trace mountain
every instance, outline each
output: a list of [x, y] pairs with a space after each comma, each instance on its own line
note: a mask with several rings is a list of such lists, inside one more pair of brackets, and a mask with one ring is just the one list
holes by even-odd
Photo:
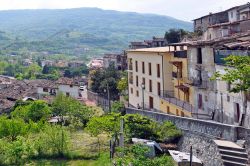
[[[183, 21], [170, 17], [150, 14], [141, 14], [130, 12], [123, 12], [108, 10], [104, 10], [96, 8], [79, 8], [75, 9], [56, 9], [26, 10], [18, 10], [0, 11], [0, 31], [10, 35], [10, 37], [5, 36], [8, 40], [5, 45], [2, 46], [2, 49], [7, 50], [16, 49], [20, 47], [33, 51], [48, 51], [54, 53], [65, 53], [75, 55], [81, 54], [92, 55], [110, 51], [119, 51], [123, 49], [126, 49], [130, 41], [135, 41], [149, 39], [153, 36], [163, 36], [166, 30], [170, 28], [182, 28], [188, 30], [192, 30], [192, 23]], [[0, 42], [3, 40], [0, 32]], [[86, 52], [82, 50], [90, 50]], [[10, 38], [13, 40], [10, 43]]]

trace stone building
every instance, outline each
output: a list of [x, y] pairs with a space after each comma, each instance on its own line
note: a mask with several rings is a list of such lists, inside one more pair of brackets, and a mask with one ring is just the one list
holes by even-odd
[[[235, 22], [240, 21], [246, 20], [250, 19], [250, 12], [249, 3], [242, 5], [233, 7], [224, 11], [223, 11], [216, 13], [209, 13], [209, 14], [193, 20], [194, 24], [194, 31], [198, 31], [200, 30], [203, 32], [207, 31], [209, 27], [216, 25], [221, 24], [225, 27], [226, 25], [230, 25]], [[227, 27], [226, 29], [228, 29]]]
[[166, 39], [165, 38], [157, 37], [153, 36], [152, 40], [145, 40], [142, 42], [131, 42], [129, 46], [130, 49], [135, 49], [146, 48], [161, 47], [167, 46], [168, 43]]
[[103, 64], [104, 68], [108, 68], [109, 66], [114, 65], [114, 67], [118, 70], [126, 70], [127, 68], [127, 57], [125, 52], [123, 53], [116, 54], [114, 53], [105, 54], [103, 58]]

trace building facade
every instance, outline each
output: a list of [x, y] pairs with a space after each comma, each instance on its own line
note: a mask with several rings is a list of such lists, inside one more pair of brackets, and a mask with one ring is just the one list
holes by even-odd
[[[190, 109], [186, 110], [182, 107], [183, 102], [192, 100], [187, 92], [180, 76], [181, 75], [186, 78], [187, 77], [186, 72], [187, 63], [185, 62], [186, 56], [186, 52], [184, 47], [169, 46], [167, 47], [150, 48], [131, 50], [127, 51], [128, 61], [128, 70], [129, 92], [129, 106], [134, 107], [155, 111], [156, 110], [167, 113], [182, 116], [191, 116]], [[182, 66], [178, 67], [179, 63], [183, 65], [183, 70]], [[181, 104], [176, 104], [176, 102]]]

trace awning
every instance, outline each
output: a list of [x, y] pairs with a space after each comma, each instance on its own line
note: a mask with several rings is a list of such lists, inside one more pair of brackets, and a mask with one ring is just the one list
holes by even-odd
[[189, 87], [188, 87], [184, 85], [176, 85], [178, 86], [174, 86], [177, 88], [184, 92], [184, 93], [188, 93], [189, 91]]

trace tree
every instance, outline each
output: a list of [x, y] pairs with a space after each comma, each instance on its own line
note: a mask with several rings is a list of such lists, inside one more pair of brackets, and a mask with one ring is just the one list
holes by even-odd
[[0, 138], [4, 138], [4, 137], [8, 138], [12, 141], [16, 140], [17, 136], [23, 135], [27, 133], [27, 126], [23, 120], [21, 119], [9, 119], [5, 116], [1, 116], [3, 117], [0, 117]]
[[128, 114], [124, 116], [125, 124], [125, 131], [126, 135], [129, 140], [133, 138], [149, 139], [156, 140], [158, 139], [157, 131], [157, 127], [158, 127], [156, 122], [144, 116], [142, 116], [138, 114]]
[[[224, 74], [222, 74], [218, 72], [216, 72], [212, 78], [212, 80], [217, 79], [219, 79], [228, 83], [232, 85], [231, 90], [230, 88], [229, 92], [236, 93], [242, 93], [243, 99], [243, 114], [246, 115], [247, 107], [247, 94], [249, 94], [250, 90], [250, 56], [234, 56], [232, 55], [224, 59], [226, 63], [227, 67]], [[241, 122], [244, 122], [244, 119], [242, 119]]]
[[111, 112], [120, 113], [124, 111], [125, 107], [124, 103], [119, 101], [115, 101], [114, 103], [113, 101], [111, 108]]
[[182, 29], [169, 29], [165, 34], [165, 39], [170, 43], [177, 43], [181, 41], [184, 36], [188, 34], [189, 33]]
[[41, 120], [44, 121], [48, 120], [48, 119], [51, 115], [51, 110], [47, 103], [45, 101], [39, 100], [37, 100], [35, 101], [23, 103], [20, 105], [15, 107], [14, 111], [11, 113], [12, 117], [14, 117], [21, 118], [27, 122], [28, 122], [31, 120], [35, 122], [37, 122]]
[[94, 115], [94, 109], [85, 105], [84, 105], [77, 100], [71, 97], [68, 97], [61, 93], [62, 94], [58, 94], [54, 100], [51, 107], [52, 107], [53, 114], [59, 116], [63, 118], [65, 116], [69, 116], [69, 121], [71, 121], [71, 122], [79, 120], [83, 125], [87, 125], [86, 124], [90, 118]]
[[115, 67], [111, 65], [107, 69], [103, 70], [97, 70], [90, 73], [91, 82], [92, 82], [91, 86], [91, 90], [95, 92], [101, 94], [99, 95], [107, 96], [107, 86], [108, 86], [110, 94], [111, 99], [114, 100], [118, 99], [119, 95], [119, 91], [117, 88], [117, 84], [121, 77], [121, 73], [115, 69]]

